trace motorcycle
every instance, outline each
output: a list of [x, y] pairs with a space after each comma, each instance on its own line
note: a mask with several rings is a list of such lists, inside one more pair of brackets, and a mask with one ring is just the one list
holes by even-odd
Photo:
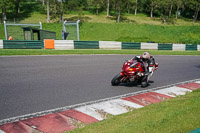
[[[146, 85], [142, 84], [140, 83], [142, 83], [142, 79], [145, 78], [143, 77], [149, 74], [145, 72], [145, 68], [143, 63], [141, 62], [136, 61], [138, 60], [130, 59], [132, 60], [128, 60], [124, 62], [122, 69], [122, 71], [118, 74], [111, 80], [111, 84], [114, 86], [116, 86], [120, 84], [121, 83], [127, 83], [132, 82], [141, 84], [141, 87], [146, 87]], [[150, 75], [151, 77], [153, 73], [153, 72], [158, 69], [158, 63], [155, 63], [151, 65], [151, 69], [153, 69]]]

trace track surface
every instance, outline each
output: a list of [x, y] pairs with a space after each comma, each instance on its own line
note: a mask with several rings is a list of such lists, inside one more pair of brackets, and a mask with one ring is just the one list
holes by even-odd
[[159, 65], [159, 69], [154, 74], [150, 81], [150, 85], [146, 88], [142, 88], [139, 86], [130, 85], [111, 86], [110, 81], [116, 74], [120, 72], [124, 60], [132, 58], [134, 55], [69, 55], [67, 56], [28, 56], [6, 57], [0, 57], [0, 120], [26, 114], [47, 110], [80, 103], [101, 99], [148, 89], [162, 86], [184, 81], [200, 78], [200, 56], [154, 56]]

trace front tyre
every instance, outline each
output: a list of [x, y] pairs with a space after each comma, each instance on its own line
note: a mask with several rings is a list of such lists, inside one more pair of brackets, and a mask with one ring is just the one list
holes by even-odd
[[123, 77], [120, 73], [118, 74], [112, 79], [111, 83], [114, 87], [115, 86], [120, 84], [120, 81]]

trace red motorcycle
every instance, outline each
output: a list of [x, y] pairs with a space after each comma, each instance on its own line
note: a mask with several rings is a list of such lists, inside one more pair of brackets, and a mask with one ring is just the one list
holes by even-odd
[[[132, 59], [130, 60], [129, 60], [125, 62], [124, 63], [122, 68], [122, 72], [118, 74], [112, 79], [111, 84], [114, 86], [116, 86], [120, 84], [121, 83], [126, 83], [130, 82], [141, 83], [142, 81], [142, 80], [146, 74], [145, 73], [145, 68], [143, 63], [142, 62], [138, 62], [137, 60]], [[154, 71], [158, 69], [158, 63], [155, 63], [152, 65], [151, 66], [153, 70], [151, 74], [153, 74]], [[142, 85], [144, 84], [142, 84], [140, 85], [143, 87], [146, 87]]]

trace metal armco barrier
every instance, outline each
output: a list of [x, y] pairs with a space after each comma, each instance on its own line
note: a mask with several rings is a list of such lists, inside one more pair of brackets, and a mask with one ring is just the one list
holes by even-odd
[[173, 51], [185, 51], [185, 44], [173, 44], [173, 48], [172, 46]]
[[122, 49], [122, 45], [121, 47], [122, 43], [121, 42], [107, 41], [99, 41], [99, 48], [102, 49]]
[[158, 50], [158, 44], [156, 43], [141, 43], [141, 49], [147, 49]]
[[12, 40], [13, 41], [9, 40], [3, 40], [3, 48], [6, 49], [43, 49], [44, 47], [44, 43], [41, 41], [27, 41], [21, 40], [23, 41], [17, 40], [18, 41]]
[[60, 50], [70, 50], [74, 49], [74, 41], [72, 40], [56, 40], [54, 41], [55, 45], [55, 49]]
[[97, 41], [74, 41], [74, 49], [99, 49], [99, 42]]
[[[45, 49], [65, 50], [82, 49], [105, 49], [114, 50], [129, 49], [133, 49], [152, 50], [164, 50], [183, 51], [200, 51], [200, 45], [184, 44], [174, 44], [154, 43], [145, 43], [125, 42], [105, 41], [83, 41], [65, 40], [61, 40], [45, 39], [44, 43], [40, 41], [16, 41], [0, 40], [0, 48], [24, 49], [40, 49], [45, 47]], [[49, 43], [49, 41], [53, 42], [54, 43]]]
[[122, 49], [141, 49], [141, 43], [137, 43], [131, 42], [130, 43], [122, 42]]
[[4, 48], [3, 47], [3, 40], [0, 40], [0, 49]]
[[172, 44], [158, 44], [158, 50], [172, 50]]
[[187, 44], [186, 45], [186, 50], [195, 51], [197, 51], [197, 45]]

